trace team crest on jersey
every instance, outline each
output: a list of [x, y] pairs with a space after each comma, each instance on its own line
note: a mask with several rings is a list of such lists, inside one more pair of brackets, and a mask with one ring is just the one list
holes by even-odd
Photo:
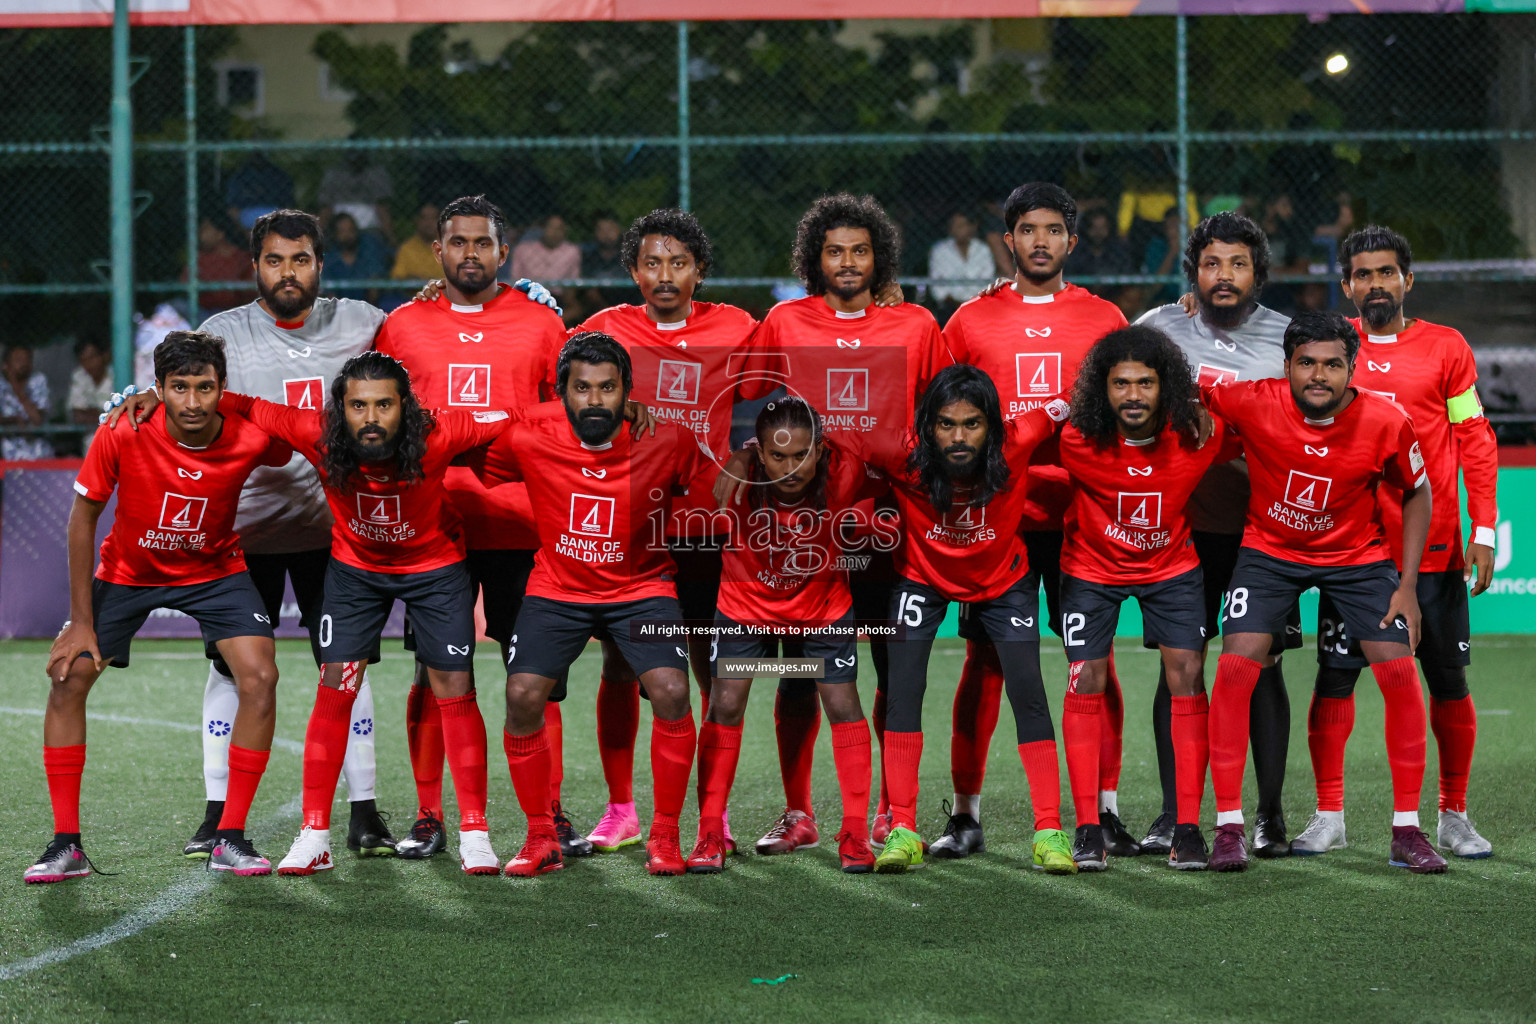
[[827, 407], [828, 412], [849, 411], [866, 411], [868, 407], [868, 370], [863, 368], [830, 368], [827, 372]]
[[702, 364], [694, 362], [662, 359], [659, 365], [656, 400], [662, 402], [696, 405], [699, 401]]
[[398, 525], [401, 521], [400, 499], [398, 495], [384, 495], [359, 493], [356, 497], [359, 519], [366, 524], [379, 526]]
[[1218, 384], [1236, 382], [1238, 378], [1238, 370], [1201, 363], [1198, 367], [1197, 374], [1197, 384], [1201, 386], [1213, 386]]
[[1122, 524], [1140, 529], [1161, 529], [1161, 492], [1119, 492], [1118, 499], [1117, 520]]
[[194, 532], [200, 530], [208, 498], [182, 495], [168, 492], [164, 495], [158, 528], [169, 531]]
[[491, 399], [491, 367], [487, 364], [450, 364], [448, 378], [448, 406], [489, 407]]
[[320, 376], [296, 379], [287, 379], [283, 381], [285, 402], [289, 407], [308, 410], [319, 410], [323, 408], [324, 380]]
[[1059, 353], [1017, 353], [1016, 358], [1017, 393], [1020, 398], [1052, 396], [1061, 392], [1061, 357]]
[[1409, 457], [1410, 465], [1412, 473], [1416, 475], [1422, 471], [1424, 467], [1424, 462], [1419, 443], [1415, 441], [1410, 448]]
[[578, 536], [601, 537], [611, 537], [612, 533], [615, 507], [615, 498], [572, 493], [569, 512], [569, 532]]
[[1321, 477], [1292, 470], [1289, 474], [1285, 491], [1284, 500], [1286, 504], [1306, 512], [1321, 512], [1327, 508], [1331, 487], [1331, 478]]

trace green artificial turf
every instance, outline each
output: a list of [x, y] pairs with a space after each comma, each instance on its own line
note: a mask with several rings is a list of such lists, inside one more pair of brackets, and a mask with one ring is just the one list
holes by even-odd
[[[1471, 678], [1480, 713], [1471, 813], [1496, 848], [1493, 860], [1453, 863], [1448, 875], [1422, 878], [1387, 866], [1390, 806], [1379, 694], [1366, 676], [1347, 764], [1349, 849], [1318, 858], [1256, 863], [1245, 875], [1177, 873], [1152, 858], [1116, 859], [1105, 874], [1053, 878], [1030, 870], [1027, 793], [1006, 708], [994, 741], [983, 809], [989, 852], [968, 862], [936, 862], [909, 876], [845, 876], [836, 869], [837, 792], [827, 728], [818, 740], [815, 794], [826, 829], [821, 848], [782, 858], [736, 857], [721, 876], [650, 879], [638, 850], [572, 862], [561, 873], [530, 881], [464, 876], [451, 854], [426, 862], [355, 859], [344, 850], [345, 807], [334, 816], [338, 870], [312, 879], [214, 877], [178, 854], [203, 812], [197, 723], [206, 668], [195, 644], [138, 642], [132, 669], [107, 674], [91, 700], [92, 720], [82, 811], [86, 849], [109, 876], [29, 888], [19, 876], [52, 836], [39, 742], [44, 698], [43, 643], [0, 643], [0, 1020], [658, 1021], [1229, 1020], [1513, 1021], [1536, 1018], [1536, 831], [1529, 816], [1536, 788], [1535, 638], [1480, 637]], [[306, 644], [280, 644], [279, 740], [251, 818], [258, 847], [276, 863], [297, 831], [302, 738], [315, 679]], [[1127, 723], [1120, 809], [1133, 830], [1149, 825], [1159, 804], [1149, 725], [1154, 657], [1124, 644], [1116, 657], [1126, 683]], [[746, 849], [782, 809], [772, 725], [772, 682], [760, 682], [750, 707], [730, 818]], [[403, 834], [415, 814], [402, 717], [410, 665], [397, 650], [372, 671], [378, 727], [379, 799]], [[580, 828], [593, 825], [605, 798], [593, 731], [596, 649], [576, 665], [566, 706], [566, 806]], [[919, 825], [930, 839], [943, 827], [938, 802], [947, 795], [950, 704], [963, 648], [941, 640], [932, 665]], [[481, 646], [481, 705], [490, 727], [492, 841], [503, 859], [516, 852], [523, 829], [498, 740], [503, 703], [494, 654]], [[1303, 651], [1287, 657], [1294, 720], [1285, 808], [1294, 835], [1313, 804], [1304, 726], [1313, 659]], [[1066, 678], [1059, 645], [1046, 643], [1043, 658], [1057, 713]], [[648, 814], [647, 718], [643, 716], [636, 793]], [[1422, 812], [1433, 836], [1436, 757], [1432, 739]], [[684, 818], [685, 852], [693, 825], [693, 800]], [[868, 707], [874, 680], [860, 683]]]

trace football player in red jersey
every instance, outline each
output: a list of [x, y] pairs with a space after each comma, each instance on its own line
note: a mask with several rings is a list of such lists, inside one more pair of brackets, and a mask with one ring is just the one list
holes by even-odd
[[[162, 415], [149, 418], [139, 429], [100, 427], [82, 468], [68, 525], [71, 616], [52, 646], [47, 669], [51, 684], [44, 721], [43, 759], [54, 814], [55, 835], [40, 859], [23, 873], [26, 883], [60, 882], [92, 871], [80, 839], [79, 802], [86, 747], [86, 700], [94, 682], [109, 664], [127, 668], [132, 637], [155, 608], [173, 608], [197, 619], [210, 657], [216, 652], [231, 667], [241, 697], [230, 735], [228, 791], [208, 867], [241, 875], [270, 875], [271, 865], [244, 836], [246, 818], [268, 760], [275, 723], [275, 688], [278, 676], [270, 615], [250, 578], [233, 526], [241, 485], [256, 466], [286, 466], [293, 452], [242, 417], [216, 411], [226, 377], [223, 341], [203, 333], [175, 331], [154, 352], [156, 377], [166, 401]], [[114, 491], [119, 495], [116, 516], [93, 577], [97, 521]]]
[[[1210, 870], [1241, 871], [1249, 861], [1241, 803], [1251, 696], [1263, 659], [1297, 595], [1315, 584], [1328, 596], [1370, 665], [1384, 696], [1387, 752], [1392, 775], [1394, 812], [1390, 863], [1420, 873], [1444, 872], [1446, 864], [1418, 826], [1418, 804], [1425, 766], [1426, 707], [1412, 659], [1421, 631], [1416, 579], [1432, 517], [1430, 486], [1414, 428], [1404, 409], [1377, 393], [1350, 386], [1360, 341], [1354, 325], [1337, 313], [1302, 313], [1287, 326], [1284, 339], [1287, 379], [1220, 384], [1201, 388], [1207, 407], [1241, 434], [1251, 476], [1249, 515], [1223, 618], [1223, 645], [1210, 704], [1210, 764], [1218, 814]], [[1382, 481], [1401, 491], [1401, 575], [1395, 565], [1378, 509], [1376, 490]]]
[[[983, 369], [1000, 388], [1005, 418], [1040, 406], [1071, 387], [1081, 361], [1095, 341], [1127, 324], [1119, 307], [1063, 280], [1063, 268], [1076, 243], [1077, 204], [1062, 187], [1037, 181], [1017, 187], [1004, 204], [1005, 242], [1017, 270], [1011, 282], [985, 291], [959, 308], [943, 330], [952, 357]], [[951, 753], [954, 799], [951, 820], [930, 851], [936, 857], [965, 857], [982, 846], [979, 803], [991, 737], [997, 723], [1003, 684], [1000, 667], [975, 618], [961, 620], [968, 651], [955, 699]], [[1066, 476], [1051, 444], [1039, 449], [1027, 480], [1031, 507], [1022, 526], [1031, 566], [1043, 581], [1051, 628], [1061, 636], [1060, 601], [1063, 515], [1071, 496]], [[1118, 818], [1117, 786], [1120, 772], [1123, 704], [1111, 654], [1106, 676], [1098, 809], [1109, 854], [1134, 857], [1142, 850]]]
[[[1497, 517], [1497, 444], [1476, 392], [1477, 370], [1471, 349], [1459, 331], [1403, 314], [1405, 297], [1412, 287], [1411, 248], [1400, 233], [1372, 225], [1347, 236], [1339, 248], [1345, 287], [1361, 315], [1353, 321], [1363, 337], [1354, 384], [1386, 394], [1407, 411], [1419, 437], [1435, 501], [1428, 539], [1418, 578], [1418, 598], [1423, 614], [1423, 638], [1416, 652], [1430, 692], [1429, 718], [1439, 751], [1439, 810], [1436, 845], [1465, 858], [1488, 857], [1493, 849], [1467, 818], [1466, 790], [1476, 737], [1476, 712], [1465, 680], [1471, 645], [1467, 584], [1475, 597], [1491, 583]], [[1295, 853], [1317, 854], [1346, 845], [1343, 815], [1343, 757], [1354, 718], [1353, 688], [1364, 663], [1340, 616], [1325, 601], [1319, 610], [1319, 671], [1308, 727], [1318, 798], [1316, 815], [1292, 846]], [[1401, 497], [1387, 486], [1380, 491], [1382, 517], [1400, 569], [1404, 564], [1397, 544]], [[1463, 552], [1457, 470], [1465, 480], [1473, 534]]]
[[915, 828], [919, 770], [923, 744], [921, 710], [932, 644], [951, 600], [963, 602], [963, 613], [981, 618], [997, 649], [1016, 723], [1019, 753], [1028, 776], [1035, 823], [1034, 864], [1052, 873], [1076, 873], [1068, 836], [1061, 830], [1058, 753], [1039, 666], [1038, 578], [1030, 568], [1018, 528], [1028, 501], [1023, 479], [1032, 452], [1067, 415], [1066, 403], [1058, 400], [1005, 423], [993, 381], [976, 367], [958, 363], [939, 372], [920, 398], [910, 432], [842, 433], [835, 438], [892, 479], [906, 541], [897, 552], [897, 578], [886, 619], [903, 632], [891, 646], [889, 702], [883, 756], [893, 824], [874, 869], [895, 874], [923, 865], [924, 846]]
[[875, 859], [869, 845], [868, 803], [871, 780], [871, 740], [857, 692], [857, 638], [839, 528], [860, 501], [883, 493], [889, 485], [856, 458], [824, 438], [819, 415], [803, 400], [788, 395], [768, 404], [758, 415], [746, 476], [749, 501], [745, 508], [731, 503], [724, 510], [733, 529], [725, 551], [713, 649], [715, 664], [709, 704], [699, 740], [699, 826], [697, 843], [687, 862], [690, 873], [715, 873], [722, 869], [725, 850], [723, 814], [739, 760], [742, 724], [753, 677], [725, 670], [728, 660], [771, 658], [782, 642], [785, 657], [822, 658], [825, 672], [815, 683], [830, 722], [842, 802], [842, 823], [837, 838], [842, 869], [851, 874], [871, 871]]
[[[793, 267], [808, 292], [805, 298], [780, 303], [767, 314], [758, 334], [765, 349], [784, 371], [787, 393], [803, 398], [822, 416], [826, 430], [884, 433], [894, 436], [911, 427], [916, 398], [939, 370], [952, 362], [931, 312], [907, 302], [887, 307], [876, 301], [892, 284], [899, 266], [900, 244], [896, 226], [873, 198], [843, 193], [820, 197], [800, 220], [793, 251]], [[818, 832], [810, 800], [812, 760], [820, 713], [814, 684], [807, 680], [783, 680], [778, 691], [776, 723], [786, 795], [786, 812], [756, 846], [759, 853], [785, 853], [817, 843]], [[895, 580], [889, 553], [896, 536], [889, 526], [880, 527], [873, 503], [861, 506], [859, 524], [847, 539], [872, 557], [868, 565], [849, 574], [857, 620], [884, 622]], [[871, 716], [877, 737], [883, 735], [889, 662], [883, 641], [871, 640], [870, 648], [878, 685]], [[872, 840], [878, 844], [891, 826], [883, 780]]]
[[[508, 255], [502, 211], [482, 196], [455, 198], [441, 209], [433, 249], [445, 274], [441, 291], [432, 300], [406, 303], [393, 311], [378, 332], [375, 349], [399, 360], [409, 371], [414, 392], [425, 406], [435, 409], [486, 410], [530, 407], [553, 395], [544, 390], [566, 332], [558, 311], [497, 280], [497, 271]], [[463, 525], [472, 593], [483, 600], [486, 634], [501, 645], [504, 661], [538, 542], [526, 488], [519, 484], [489, 490], [469, 468], [449, 468], [443, 483]], [[397, 843], [397, 854], [412, 859], [431, 856], [444, 846], [440, 787], [444, 755], [440, 715], [428, 681], [428, 665], [419, 660], [407, 704], [407, 732], [421, 811], [410, 836]], [[566, 856], [585, 856], [592, 850], [557, 805], [552, 811]], [[548, 713], [552, 748], [560, 750], [561, 721], [557, 704]], [[414, 635], [407, 634], [407, 648], [414, 649]]]
[[1105, 690], [1120, 606], [1134, 596], [1143, 615], [1145, 645], [1159, 649], [1172, 693], [1179, 808], [1170, 865], [1185, 870], [1205, 868], [1208, 852], [1199, 826], [1207, 760], [1207, 701], [1203, 687], [1202, 653], [1208, 640], [1204, 617], [1203, 579], [1185, 510], [1191, 495], [1211, 464], [1237, 456], [1240, 446], [1218, 420], [1202, 448], [1198, 392], [1182, 349], [1160, 331], [1142, 325], [1111, 332], [1090, 349], [1075, 380], [1071, 419], [1059, 438], [1061, 464], [1071, 477], [1072, 497], [1065, 516], [1061, 592], [1064, 646], [1071, 668], [1061, 727], [1077, 819], [1074, 856], [1081, 870], [1103, 870], [1111, 853], [1095, 795], [1102, 767], [1099, 763], [1108, 714]]
[[[691, 430], [718, 459], [728, 455], [732, 408], [736, 401], [762, 399], [781, 383], [763, 372], [755, 359], [757, 320], [737, 306], [695, 300], [715, 261], [710, 240], [692, 214], [676, 209], [657, 209], [635, 220], [620, 241], [621, 258], [640, 291], [642, 303], [611, 306], [592, 315], [573, 332], [599, 331], [617, 340], [630, 355], [634, 392], [660, 422], [672, 422]], [[610, 796], [604, 814], [587, 839], [599, 851], [610, 852], [640, 841], [641, 831], [633, 797], [632, 778], [640, 692], [635, 675], [615, 643], [605, 639], [597, 714], [599, 750]], [[714, 619], [721, 576], [721, 544], [726, 526], [716, 519], [711, 487], [718, 467], [710, 461], [688, 495], [675, 501], [664, 539], [676, 564], [677, 601], [686, 620], [705, 625]], [[707, 635], [688, 635], [687, 645], [704, 712], [709, 708], [710, 644]], [[726, 817], [721, 830], [729, 854], [735, 850]], [[557, 783], [561, 773], [558, 750], [552, 747]]]
[[674, 494], [684, 493], [711, 460], [688, 428], [662, 423], [651, 437], [630, 438], [619, 423], [633, 382], [628, 354], [611, 336], [590, 332], [576, 335], [563, 347], [556, 371], [561, 403], [548, 403], [486, 450], [481, 471], [490, 483], [525, 481], [542, 541], [514, 632], [508, 663], [505, 747], [514, 787], [529, 824], [525, 846], [506, 866], [508, 876], [527, 877], [561, 869], [563, 859], [550, 812], [551, 756], [544, 720], [547, 697], [594, 634], [613, 640], [646, 688], [653, 710], [651, 753], [656, 808], [646, 854], [649, 872], [660, 876], [685, 873], [677, 826], [695, 753], [696, 730], [690, 707], [685, 643], [668, 635], [664, 627], [680, 619], [672, 559], [662, 537]]

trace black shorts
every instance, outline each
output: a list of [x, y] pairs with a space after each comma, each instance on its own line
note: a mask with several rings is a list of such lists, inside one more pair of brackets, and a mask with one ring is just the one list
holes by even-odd
[[[1203, 576], [1205, 621], [1206, 635], [1212, 639], [1218, 635], [1222, 609], [1241, 548], [1242, 534], [1226, 534], [1191, 531], [1191, 537], [1200, 563]], [[1288, 612], [1284, 629], [1275, 635], [1270, 654], [1278, 655], [1287, 649], [1300, 649], [1304, 641], [1298, 600]]]
[[[321, 654], [318, 638], [318, 627], [322, 609], [325, 577], [330, 557], [330, 548], [309, 551], [262, 554], [246, 553], [247, 569], [271, 619], [274, 630], [281, 625], [285, 582], [291, 582], [299, 614], [299, 622], [309, 635], [312, 654], [318, 667], [321, 663]], [[226, 676], [230, 675], [229, 667], [218, 656], [211, 656], [220, 672]], [[376, 643], [368, 662], [377, 663], [380, 657]]]
[[[720, 658], [769, 658], [777, 656], [781, 647], [785, 658], [821, 658], [825, 661], [823, 677], [818, 681], [825, 683], [850, 683], [858, 681], [857, 642], [854, 617], [851, 610], [833, 624], [834, 633], [797, 639], [750, 634], [741, 624], [723, 616], [716, 616], [716, 626], [729, 632], [717, 636], [711, 646], [711, 673], [718, 679], [721, 675], [715, 664]], [[786, 680], [792, 683], [803, 683], [801, 678]]]
[[181, 612], [197, 620], [208, 657], [215, 657], [217, 641], [243, 636], [273, 637], [272, 619], [248, 573], [243, 571], [207, 582], [182, 586], [131, 586], [95, 579], [92, 585], [92, 602], [98, 650], [106, 662], [117, 667], [128, 667], [131, 640], [153, 611], [163, 607]]
[[[961, 602], [961, 621], [969, 618], [980, 624], [991, 642], [1039, 642], [1038, 606], [1040, 583], [1032, 569], [1000, 595], [989, 601]], [[945, 617], [950, 599], [925, 584], [909, 579], [900, 579], [892, 594], [889, 617], [899, 627], [903, 627], [906, 640], [933, 640]]]
[[1104, 585], [1063, 573], [1061, 594], [1066, 654], [1070, 662], [1092, 661], [1107, 658], [1112, 650], [1121, 604], [1129, 597], [1137, 598], [1143, 620], [1144, 644], [1149, 647], [1165, 647], [1202, 652], [1208, 639], [1202, 620], [1203, 582], [1201, 570], [1197, 567], [1170, 579], [1141, 585]]
[[676, 599], [669, 597], [655, 597], [616, 603], [576, 603], [531, 596], [524, 598], [507, 659], [507, 674], [526, 673], [560, 680], [592, 637], [613, 641], [637, 677], [657, 668], [673, 668], [687, 672], [687, 644], [678, 638], [647, 639], [639, 631], [647, 620], [675, 621], [683, 617]]
[[723, 547], [725, 535], [668, 539], [669, 550], [677, 569], [674, 579], [677, 593], [677, 600], [684, 619], [696, 622], [708, 622], [715, 618], [719, 590], [723, 568]]
[[[1022, 534], [1025, 543], [1027, 560], [1031, 572], [1041, 581], [1045, 594], [1048, 617], [1046, 622], [1057, 635], [1061, 635], [1062, 625], [1061, 587], [1063, 578], [1060, 568], [1063, 534], [1058, 531], [1027, 531]], [[958, 622], [958, 636], [968, 641], [990, 642], [986, 629], [978, 617], [971, 615], [962, 607]]]
[[[468, 550], [466, 557], [470, 580], [471, 602], [479, 595], [485, 620], [485, 635], [504, 645], [509, 642], [526, 588], [527, 581], [533, 566], [535, 551], [511, 549]], [[416, 639], [408, 613], [404, 624], [403, 649], [412, 652], [416, 651]]]
[[1380, 629], [1380, 623], [1400, 579], [1390, 559], [1354, 566], [1318, 566], [1282, 560], [1246, 547], [1237, 558], [1223, 616], [1223, 635], [1235, 633], [1276, 633], [1284, 627], [1291, 608], [1301, 593], [1314, 585], [1331, 598], [1350, 634], [1366, 641], [1408, 643], [1407, 625], [1400, 620]]
[[360, 570], [332, 558], [327, 574], [322, 614], [318, 630], [323, 662], [331, 664], [366, 660], [375, 649], [395, 599], [403, 600], [416, 644], [416, 660], [430, 668], [445, 671], [471, 671], [475, 642], [474, 597], [467, 565], [462, 561], [430, 571], [394, 574]]
[[[1427, 667], [1451, 669], [1464, 668], [1471, 664], [1470, 647], [1469, 595], [1461, 568], [1434, 573], [1420, 573], [1416, 590], [1421, 612], [1421, 639], [1415, 655]], [[1325, 668], [1364, 670], [1368, 664], [1329, 594], [1324, 593], [1318, 607], [1318, 662]]]

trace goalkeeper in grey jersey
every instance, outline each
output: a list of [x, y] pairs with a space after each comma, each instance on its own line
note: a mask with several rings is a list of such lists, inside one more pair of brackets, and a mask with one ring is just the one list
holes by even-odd
[[[1161, 329], [1182, 348], [1199, 384], [1281, 377], [1284, 365], [1283, 336], [1290, 319], [1258, 303], [1271, 262], [1267, 237], [1258, 224], [1239, 214], [1225, 211], [1200, 222], [1189, 238], [1183, 266], [1192, 291], [1193, 313], [1180, 303], [1154, 308], [1136, 322]], [[1293, 608], [1284, 639], [1277, 638], [1270, 665], [1263, 669], [1251, 701], [1250, 738], [1259, 796], [1253, 851], [1260, 857], [1288, 856], [1290, 849], [1280, 803], [1290, 729], [1290, 709], [1278, 656], [1284, 648], [1302, 646], [1299, 610]], [[1191, 498], [1188, 508], [1193, 542], [1204, 573], [1207, 637], [1217, 636], [1219, 610], [1235, 564], [1247, 516], [1249, 489], [1246, 463], [1241, 459], [1211, 468]], [[1163, 794], [1163, 810], [1142, 845], [1146, 853], [1166, 854], [1173, 837], [1176, 803], [1170, 691], [1161, 675], [1154, 700], [1154, 729]]]

